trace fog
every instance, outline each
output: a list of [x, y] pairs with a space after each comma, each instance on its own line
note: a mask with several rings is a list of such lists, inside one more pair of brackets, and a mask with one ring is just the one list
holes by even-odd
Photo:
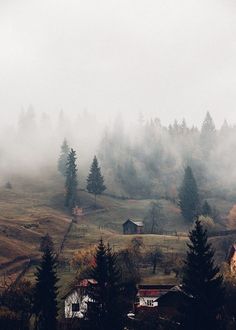
[[[1, 111], [0, 132], [0, 171], [2, 184], [14, 174], [39, 174], [43, 168], [55, 172], [62, 142], [65, 137], [70, 146], [77, 151], [80, 181], [83, 186], [93, 155], [97, 154], [104, 173], [109, 192], [121, 195], [153, 196], [174, 198], [185, 166], [191, 164], [200, 184], [207, 183], [216, 190], [221, 186], [232, 189], [236, 182], [235, 159], [234, 155], [236, 132], [236, 100], [235, 96], [236, 74], [235, 60], [236, 56], [236, 2], [231, 0], [158, 0], [140, 1], [52, 0], [33, 1], [0, 0], [0, 39], [1, 43], [0, 62], [0, 107]], [[207, 110], [211, 113], [217, 130], [206, 136], [200, 131]], [[213, 141], [206, 152], [203, 142], [209, 138]], [[226, 118], [229, 124], [221, 127]]]
[[107, 0], [98, 1], [94, 0], [81, 1], [77, 0], [44, 0], [40, 1], [22, 0], [0, 0], [0, 39], [1, 43], [0, 62], [0, 105], [2, 122], [16, 121], [21, 108], [33, 104], [36, 111], [56, 114], [61, 108], [72, 117], [86, 109], [106, 119], [113, 118], [116, 113], [122, 113], [124, 117], [131, 117], [140, 112], [146, 113], [147, 117], [158, 116], [166, 126], [176, 118], [180, 121], [184, 116], [188, 123], [199, 126], [207, 110], [213, 115], [218, 128], [225, 118], [234, 124], [236, 120], [236, 107], [235, 90], [236, 68], [235, 64], [236, 50], [235, 38], [236, 28], [236, 3], [232, 0], [155, 0], [141, 1], [121, 0], [117, 1]]
[[174, 120], [166, 127], [158, 117], [147, 118], [141, 113], [133, 118], [133, 122], [127, 122], [122, 114], [118, 114], [112, 121], [108, 122], [86, 110], [78, 112], [76, 116], [71, 116], [61, 110], [56, 114], [51, 114], [36, 112], [32, 105], [21, 111], [17, 119], [17, 124], [3, 125], [0, 134], [0, 181], [2, 185], [16, 176], [44, 178], [50, 176], [59, 176], [57, 165], [62, 143], [65, 137], [70, 147], [76, 151], [78, 168], [79, 188], [83, 190], [86, 186], [86, 180], [93, 157], [97, 155], [105, 180], [108, 193], [122, 197], [153, 198], [165, 198], [177, 201], [179, 188], [185, 167], [191, 166], [203, 197], [219, 196], [235, 201], [236, 173], [235, 164], [236, 126], [225, 121], [220, 128], [216, 130], [214, 120], [208, 112], [200, 128], [190, 125], [184, 120], [180, 121]]

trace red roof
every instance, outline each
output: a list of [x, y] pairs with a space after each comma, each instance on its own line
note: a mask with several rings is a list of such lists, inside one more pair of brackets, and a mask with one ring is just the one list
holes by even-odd
[[98, 283], [93, 279], [84, 279], [82, 280], [81, 280], [77, 286], [78, 287], [86, 287], [90, 285], [91, 284], [93, 285]]
[[158, 297], [169, 291], [170, 290], [162, 289], [164, 290], [158, 289], [160, 290], [156, 289], [140, 289], [138, 292], [138, 296], [141, 297]]

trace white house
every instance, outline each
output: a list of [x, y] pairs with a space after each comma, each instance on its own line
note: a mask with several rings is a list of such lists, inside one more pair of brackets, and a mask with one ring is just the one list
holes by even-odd
[[84, 318], [85, 315], [88, 307], [88, 303], [93, 301], [92, 300], [88, 294], [88, 287], [91, 285], [96, 285], [96, 281], [92, 279], [85, 279], [81, 281], [80, 281], [78, 285], [69, 291], [63, 298], [65, 302], [65, 318]]

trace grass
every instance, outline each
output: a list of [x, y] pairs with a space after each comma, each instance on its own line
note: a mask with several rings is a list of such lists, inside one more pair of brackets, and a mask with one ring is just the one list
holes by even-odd
[[[60, 176], [54, 175], [42, 178], [16, 177], [11, 180], [13, 190], [0, 188], [0, 264], [10, 261], [20, 256], [40, 258], [39, 246], [41, 237], [47, 233], [51, 235], [57, 249], [71, 220], [71, 215], [63, 208], [64, 197], [63, 182]], [[99, 196], [97, 200], [101, 212], [87, 215], [80, 218], [77, 223], [73, 223], [72, 229], [67, 238], [61, 258], [69, 264], [76, 250], [82, 247], [87, 247], [97, 244], [101, 237], [117, 251], [128, 246], [135, 235], [122, 235], [122, 224], [129, 218], [136, 220], [143, 220], [146, 215], [151, 200], [124, 200], [106, 196]], [[143, 240], [145, 251], [157, 245], [164, 253], [174, 257], [179, 254], [183, 255], [186, 250], [187, 236], [149, 235], [140, 235]], [[160, 227], [165, 230], [185, 232], [189, 229], [175, 204], [165, 200], [158, 200], [161, 210], [161, 215]], [[166, 275], [161, 269], [157, 270], [157, 275], [153, 275], [150, 267], [140, 269], [144, 283], [168, 283], [173, 284], [177, 281], [174, 274]], [[61, 267], [59, 271], [60, 283], [60, 298], [64, 295], [75, 275], [75, 270]], [[81, 190], [79, 194], [80, 206], [87, 208], [93, 206], [93, 196]], [[232, 206], [232, 202], [211, 199], [210, 203], [217, 203], [217, 209], [226, 215]], [[212, 242], [217, 249], [217, 259], [222, 260], [225, 253], [222, 249], [223, 238], [211, 238]], [[7, 271], [12, 272], [19, 270], [24, 261], [18, 261], [15, 265], [11, 265], [6, 269], [0, 269], [0, 279]], [[35, 266], [25, 276], [34, 282]]]

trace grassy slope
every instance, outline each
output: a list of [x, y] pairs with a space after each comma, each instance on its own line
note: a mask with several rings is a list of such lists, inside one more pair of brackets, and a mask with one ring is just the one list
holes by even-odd
[[[63, 182], [61, 178], [57, 176], [52, 176], [48, 179], [16, 178], [12, 179], [13, 190], [8, 190], [0, 187], [0, 264], [13, 259], [19, 256], [33, 256], [40, 257], [38, 250], [41, 235], [48, 233], [53, 237], [56, 247], [58, 247], [69, 223], [71, 218], [63, 207]], [[65, 244], [65, 248], [62, 255], [67, 261], [71, 259], [75, 251], [79, 248], [96, 244], [101, 236], [107, 241], [116, 249], [125, 248], [134, 236], [127, 235], [127, 236], [122, 235], [122, 224], [128, 217], [137, 220], [142, 220], [147, 212], [150, 200], [123, 200], [105, 196], [98, 197], [98, 203], [105, 211], [92, 214], [82, 217], [77, 224], [73, 224], [73, 228]], [[142, 235], [145, 247], [148, 248], [154, 245], [158, 245], [164, 252], [169, 254], [182, 253], [185, 251], [186, 243], [186, 237], [181, 237], [150, 235]], [[161, 227], [166, 230], [179, 231], [184, 231], [188, 230], [178, 210], [175, 205], [168, 201], [160, 200], [159, 202], [162, 207], [162, 214]], [[173, 276], [165, 276], [159, 271], [158, 276], [152, 276], [150, 269], [144, 269], [142, 272], [146, 282], [151, 282], [155, 281], [164, 282], [174, 282]], [[61, 284], [62, 288], [60, 292], [64, 293], [67, 285], [74, 276], [74, 271], [70, 269], [60, 269]], [[93, 205], [93, 197], [85, 192], [79, 191], [80, 202], [83, 207], [87, 207]], [[219, 210], [226, 214], [232, 205], [224, 201], [219, 201]], [[27, 276], [33, 280], [33, 268], [30, 272]], [[4, 275], [5, 270], [0, 271], [0, 277]], [[16, 264], [20, 269], [20, 261]]]
[[34, 179], [18, 178], [13, 181], [13, 190], [8, 190], [1, 187], [0, 192], [0, 264], [19, 256], [39, 256], [38, 249], [41, 236], [47, 232], [53, 237], [56, 245], [58, 245], [62, 236], [66, 229], [70, 220], [67, 214], [58, 209], [55, 200], [55, 190], [50, 189], [52, 182], [54, 189], [61, 189], [59, 185], [55, 184], [54, 180], [50, 181], [46, 180], [45, 181]]

